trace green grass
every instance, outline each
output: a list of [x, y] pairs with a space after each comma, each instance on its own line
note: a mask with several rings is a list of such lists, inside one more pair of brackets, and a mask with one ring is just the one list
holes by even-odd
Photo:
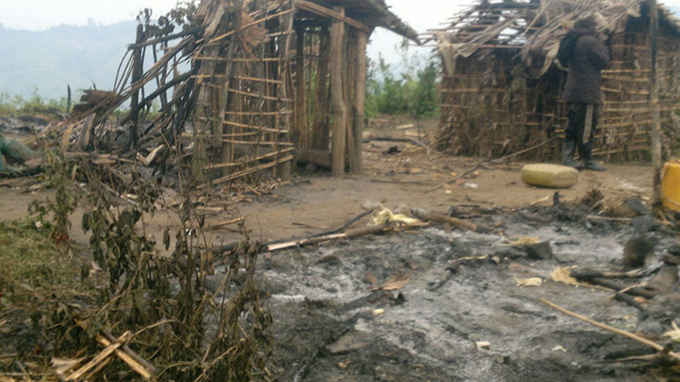
[[30, 294], [52, 294], [64, 290], [72, 291], [81, 289], [79, 264], [70, 256], [59, 250], [49, 238], [47, 230], [37, 230], [28, 222], [0, 223], [0, 290], [6, 298], [15, 303], [19, 303]]

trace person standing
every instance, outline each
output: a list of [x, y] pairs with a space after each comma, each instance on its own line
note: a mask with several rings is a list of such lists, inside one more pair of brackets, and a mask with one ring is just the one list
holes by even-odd
[[[578, 21], [561, 42], [558, 53], [558, 60], [564, 65], [568, 67], [568, 74], [563, 97], [568, 106], [568, 123], [565, 133], [565, 140], [562, 152], [562, 164], [566, 166], [594, 171], [607, 171], [602, 165], [595, 161], [592, 154], [594, 137], [599, 115], [603, 102], [601, 87], [601, 71], [609, 65], [610, 57], [608, 50], [597, 32], [597, 18], [593, 15]], [[573, 160], [577, 149], [584, 164], [578, 164]]]

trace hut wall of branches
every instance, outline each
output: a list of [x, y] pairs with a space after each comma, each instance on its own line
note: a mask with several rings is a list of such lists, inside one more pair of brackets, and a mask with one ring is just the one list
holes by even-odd
[[[61, 140], [68, 145], [74, 132], [80, 133], [80, 149], [104, 149], [103, 138], [112, 129], [104, 127], [112, 112], [126, 102], [130, 101], [130, 111], [117, 124], [127, 132], [129, 139], [124, 151], [147, 166], [164, 165], [167, 150], [178, 150], [190, 165], [201, 186], [230, 184], [235, 181], [256, 182], [264, 175], [285, 179], [290, 175], [292, 163], [298, 158], [332, 168], [334, 175], [342, 175], [347, 168], [356, 173], [361, 172], [361, 153], [366, 75], [366, 48], [370, 34], [376, 27], [383, 27], [410, 39], [418, 40], [417, 34], [390, 12], [383, 0], [352, 1], [348, 0], [202, 0], [197, 7], [179, 8], [153, 23], [148, 13], [140, 18], [136, 42], [130, 46], [111, 92], [89, 91], [66, 124], [60, 126], [65, 135]], [[160, 112], [150, 113], [153, 102], [159, 102]], [[152, 67], [144, 68], [150, 54], [154, 58]]]
[[[559, 158], [561, 140], [567, 121], [566, 104], [560, 100], [567, 72], [554, 61], [561, 38], [577, 19], [593, 13], [600, 14], [600, 29], [604, 33], [612, 58], [610, 67], [603, 72], [604, 105], [597, 132], [594, 154], [608, 160], [636, 160], [649, 158], [651, 120], [650, 93], [650, 56], [649, 8], [645, 2], [633, 0], [605, 1], [563, 1], [559, 0], [533, 1], [485, 1], [462, 13], [445, 29], [433, 31], [429, 38], [436, 39], [444, 65], [441, 88], [442, 107], [438, 146], [455, 154], [496, 157], [518, 153], [525, 159], [550, 161]], [[659, 8], [660, 22], [658, 65], [664, 151], [668, 154], [677, 148], [680, 129], [677, 118], [679, 104], [678, 72], [680, 68], [680, 34], [675, 20], [665, 8]]]

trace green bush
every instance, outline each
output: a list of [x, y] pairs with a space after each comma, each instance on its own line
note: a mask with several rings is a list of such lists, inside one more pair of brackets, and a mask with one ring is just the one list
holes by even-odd
[[417, 55], [409, 56], [405, 47], [402, 51], [402, 61], [399, 66], [403, 67], [399, 75], [395, 74], [396, 70], [381, 57], [377, 62], [369, 59], [369, 68], [367, 84], [366, 113], [368, 117], [375, 117], [381, 114], [407, 114], [419, 119], [435, 116], [439, 110], [439, 75], [440, 71], [439, 62], [432, 57], [427, 59]]
[[30, 98], [26, 99], [20, 95], [11, 96], [8, 92], [0, 93], [0, 116], [16, 116], [33, 115], [57, 110], [62, 112], [66, 112], [67, 104], [67, 98], [63, 97], [59, 99], [45, 99], [40, 96], [38, 88], [36, 86]]

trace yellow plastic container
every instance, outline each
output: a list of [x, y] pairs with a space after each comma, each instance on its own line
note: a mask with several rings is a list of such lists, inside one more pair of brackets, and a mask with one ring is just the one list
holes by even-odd
[[521, 177], [523, 182], [527, 184], [540, 187], [555, 188], [570, 188], [578, 183], [578, 171], [573, 168], [564, 166], [549, 164], [530, 164], [525, 166], [521, 171]]
[[662, 182], [662, 194], [663, 204], [665, 208], [678, 212], [680, 212], [680, 161], [676, 159], [674, 161], [666, 163], [664, 167]]

